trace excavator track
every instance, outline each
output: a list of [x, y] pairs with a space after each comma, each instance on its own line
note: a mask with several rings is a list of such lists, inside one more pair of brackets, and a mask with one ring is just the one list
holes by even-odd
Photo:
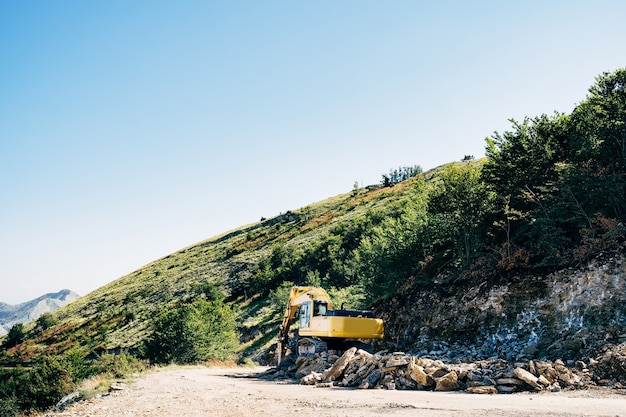
[[297, 347], [298, 356], [309, 355], [313, 355], [317, 353], [328, 352], [328, 347], [327, 343], [321, 340], [307, 337], [298, 338]]

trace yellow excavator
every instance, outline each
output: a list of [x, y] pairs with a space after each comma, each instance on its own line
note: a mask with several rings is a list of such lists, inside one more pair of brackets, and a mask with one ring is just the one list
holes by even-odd
[[289, 341], [289, 328], [298, 312], [299, 327], [297, 332], [298, 340], [298, 355], [316, 353], [327, 349], [336, 350], [346, 350], [350, 344], [359, 345], [358, 339], [382, 339], [384, 335], [384, 324], [382, 319], [376, 318], [370, 310], [347, 310], [341, 309], [335, 310], [332, 302], [328, 294], [323, 288], [307, 286], [308, 287], [294, 286], [291, 290], [283, 320], [279, 329], [277, 350], [278, 356], [278, 365], [284, 359]]

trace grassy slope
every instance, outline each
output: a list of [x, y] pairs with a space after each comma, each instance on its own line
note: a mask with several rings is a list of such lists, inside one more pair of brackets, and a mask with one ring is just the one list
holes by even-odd
[[[286, 244], [304, 247], [314, 240], [323, 238], [334, 225], [351, 220], [373, 210], [388, 213], [397, 209], [405, 198], [411, 196], [414, 180], [409, 180], [390, 188], [371, 187], [344, 194], [253, 224], [245, 226], [180, 250], [110, 283], [53, 313], [56, 324], [47, 330], [36, 330], [33, 323], [29, 326], [31, 338], [25, 343], [5, 353], [5, 360], [27, 361], [44, 353], [57, 354], [78, 346], [84, 352], [98, 352], [137, 348], [148, 333], [150, 320], [172, 306], [194, 297], [202, 283], [218, 280], [232, 288], [243, 285], [255, 271], [259, 261], [270, 255], [274, 244]], [[276, 325], [281, 316], [267, 307], [267, 301], [252, 294], [246, 294], [236, 300], [246, 342], [242, 347], [248, 355], [273, 343]], [[433, 178], [434, 170], [422, 174], [427, 180]]]

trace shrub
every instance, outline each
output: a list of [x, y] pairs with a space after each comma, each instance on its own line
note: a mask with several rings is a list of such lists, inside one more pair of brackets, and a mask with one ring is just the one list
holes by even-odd
[[17, 417], [20, 413], [20, 411], [17, 398], [14, 396], [4, 398], [0, 398], [0, 417]]
[[62, 361], [63, 368], [68, 372], [70, 378], [74, 381], [79, 381], [90, 377], [97, 373], [97, 369], [90, 364], [85, 360], [85, 356], [79, 349], [73, 348], [66, 353], [63, 358]]
[[145, 363], [139, 360], [134, 356], [123, 349], [119, 354], [105, 354], [101, 356], [97, 362], [97, 367], [99, 368], [99, 372], [108, 374], [116, 378], [122, 378], [135, 372], [142, 371], [145, 369]]
[[49, 328], [53, 326], [56, 322], [52, 315], [49, 313], [45, 313], [39, 317], [36, 321], [37, 327], [41, 331], [47, 330]]
[[271, 291], [270, 292], [268, 298], [269, 302], [269, 306], [271, 310], [274, 314], [281, 314], [285, 311], [285, 307], [287, 304], [291, 290], [294, 285], [294, 283], [290, 281], [282, 282], [279, 287]]
[[55, 405], [61, 398], [72, 390], [72, 384], [70, 374], [65, 368], [57, 359], [49, 357], [44, 357], [41, 363], [32, 368], [28, 377], [28, 383], [22, 389], [23, 399], [19, 398], [24, 402], [20, 407], [24, 410], [34, 410], [43, 411]]
[[195, 363], [208, 360], [223, 360], [232, 359], [239, 342], [239, 337], [236, 331], [236, 323], [235, 314], [231, 307], [221, 300], [208, 301], [204, 300], [198, 300], [192, 304], [182, 306], [164, 313], [155, 320], [152, 325], [153, 330], [142, 347], [142, 356], [154, 363]]

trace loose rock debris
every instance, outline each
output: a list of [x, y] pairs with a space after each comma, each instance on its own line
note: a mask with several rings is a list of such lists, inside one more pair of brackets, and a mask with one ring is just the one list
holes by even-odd
[[[512, 363], [502, 360], [494, 359], [465, 363], [446, 364], [440, 360], [418, 357], [399, 352], [391, 353], [384, 351], [373, 354], [361, 349], [351, 348], [340, 356], [326, 353], [298, 357], [294, 360], [286, 360], [279, 367], [268, 370], [262, 377], [269, 379], [296, 379], [300, 384], [321, 387], [337, 386], [342, 387], [357, 387], [363, 389], [379, 388], [393, 390], [405, 390], [466, 391], [470, 393], [481, 394], [512, 393], [522, 391], [550, 391], [555, 392], [567, 389], [585, 389], [597, 384], [594, 378], [594, 367], [601, 371], [607, 367], [600, 366], [601, 361], [591, 359], [587, 365], [583, 360], [567, 365], [561, 361], [533, 360], [523, 363]], [[619, 376], [614, 377], [609, 385], [615, 388], [625, 388], [621, 385]], [[610, 357], [612, 369], [615, 369], [615, 355]], [[626, 375], [626, 369], [622, 369], [622, 377]]]

